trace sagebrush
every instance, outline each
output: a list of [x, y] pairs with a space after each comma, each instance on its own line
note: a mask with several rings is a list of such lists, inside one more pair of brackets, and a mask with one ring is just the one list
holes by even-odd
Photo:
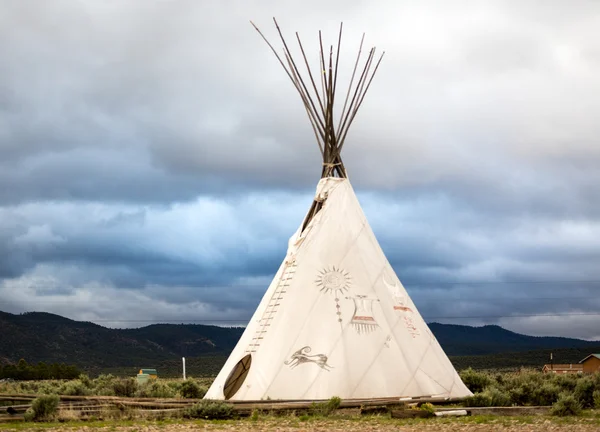
[[53, 419], [58, 410], [60, 399], [57, 395], [43, 395], [33, 400], [32, 405], [26, 412], [24, 417], [26, 421], [44, 421]]
[[51, 394], [79, 396], [108, 396], [131, 397], [168, 398], [202, 398], [208, 389], [205, 384], [206, 380], [197, 380], [189, 377], [186, 381], [178, 379], [157, 379], [140, 385], [135, 378], [121, 378], [106, 373], [93, 379], [82, 373], [77, 379], [67, 380], [25, 381], [4, 382], [0, 383], [0, 393], [13, 394], [34, 394], [38, 395]]
[[576, 402], [583, 408], [591, 408], [597, 405], [595, 392], [600, 392], [600, 373], [592, 374], [554, 374], [525, 369], [515, 372], [499, 374], [466, 369], [459, 374], [467, 387], [473, 392], [474, 396], [466, 399], [465, 406], [550, 406], [556, 403], [563, 394], [571, 394]]
[[184, 417], [198, 419], [219, 420], [232, 418], [234, 413], [233, 405], [220, 401], [206, 399], [195, 404], [184, 412]]

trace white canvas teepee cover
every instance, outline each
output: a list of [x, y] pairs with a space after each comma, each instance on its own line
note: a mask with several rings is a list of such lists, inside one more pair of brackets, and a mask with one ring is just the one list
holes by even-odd
[[342, 178], [324, 178], [318, 184], [316, 200], [323, 201], [323, 206], [302, 233], [298, 231], [291, 239], [286, 257], [237, 345], [205, 396], [210, 399], [259, 400], [263, 399], [306, 400], [326, 399], [337, 395], [343, 399], [397, 397], [462, 397], [471, 395], [419, 313], [383, 253], [365, 217], [349, 181]]

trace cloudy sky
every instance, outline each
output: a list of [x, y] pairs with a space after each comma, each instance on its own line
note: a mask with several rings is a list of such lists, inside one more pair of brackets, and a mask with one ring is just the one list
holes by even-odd
[[347, 140], [343, 157], [360, 201], [387, 256], [427, 321], [477, 325], [492, 323], [523, 333], [600, 339], [600, 8], [598, 1], [442, 2], [295, 1], [146, 1], [0, 0], [0, 310], [9, 312], [46, 311], [111, 326], [129, 327], [158, 322], [210, 322], [228, 325], [247, 321], [284, 255], [287, 239], [304, 218], [320, 173], [320, 155], [300, 100], [271, 52], [249, 24], [250, 18], [275, 42], [274, 15], [291, 41], [299, 30], [312, 61], [317, 59], [317, 31], [322, 28], [325, 40], [334, 42], [339, 21], [345, 21], [341, 68], [350, 69], [363, 30], [367, 41], [387, 53]]

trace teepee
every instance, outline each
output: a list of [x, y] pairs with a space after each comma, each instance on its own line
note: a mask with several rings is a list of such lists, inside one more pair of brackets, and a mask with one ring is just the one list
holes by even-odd
[[337, 125], [332, 110], [335, 102], [342, 25], [335, 54], [332, 45], [326, 58], [319, 31], [321, 77], [312, 74], [300, 38], [298, 42], [308, 73], [303, 79], [276, 21], [274, 22], [284, 47], [284, 61], [256, 26], [257, 30], [273, 51], [300, 95], [310, 119], [323, 159], [322, 177], [318, 184], [313, 203], [299, 228], [289, 241], [287, 254], [241, 338], [205, 396], [210, 399], [241, 400], [320, 400], [337, 396], [344, 399], [399, 398], [459, 398], [471, 395], [420, 314], [386, 258], [372, 231], [353, 190], [340, 155], [349, 128], [364, 98], [383, 56], [374, 63], [375, 47], [369, 51], [364, 65], [360, 68], [362, 41]]

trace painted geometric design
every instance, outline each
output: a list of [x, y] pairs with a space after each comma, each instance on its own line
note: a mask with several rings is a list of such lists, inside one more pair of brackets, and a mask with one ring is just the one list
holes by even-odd
[[394, 284], [390, 284], [384, 274], [382, 278], [384, 284], [390, 293], [392, 297], [394, 302], [393, 309], [396, 311], [413, 312], [411, 308], [405, 305], [406, 301], [406, 296], [402, 292], [399, 285], [395, 281]]
[[356, 296], [350, 297], [354, 302], [355, 307], [353, 316], [351, 320], [351, 323], [359, 334], [369, 333], [380, 328], [373, 315], [372, 306], [374, 301], [380, 301], [377, 299], [367, 298], [367, 295], [354, 295]]
[[344, 292], [348, 290], [350, 286], [350, 279], [349, 274], [333, 266], [330, 268], [326, 268], [320, 271], [318, 278], [315, 282], [322, 292], [326, 292], [331, 293], [339, 291], [340, 292]]
[[342, 324], [341, 307], [339, 303], [341, 295], [349, 290], [351, 283], [351, 278], [348, 273], [332, 265], [330, 268], [326, 268], [320, 271], [315, 284], [319, 287], [321, 292], [331, 293], [335, 295], [336, 309], [337, 321]]

